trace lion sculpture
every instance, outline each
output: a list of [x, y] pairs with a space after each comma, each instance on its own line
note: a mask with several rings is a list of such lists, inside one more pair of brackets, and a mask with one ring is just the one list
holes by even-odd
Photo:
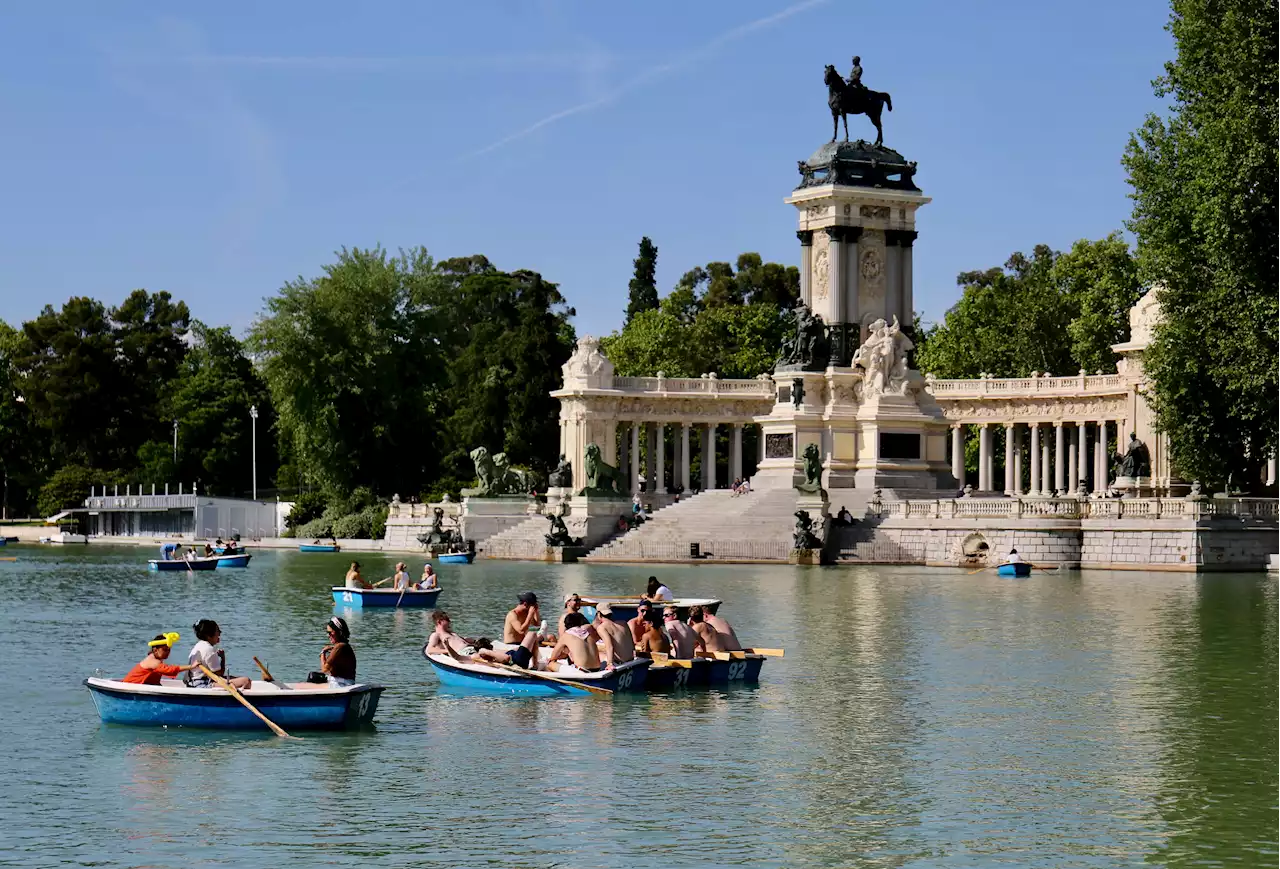
[[474, 489], [467, 490], [467, 494], [475, 496], [484, 496], [524, 494], [537, 486], [537, 477], [531, 472], [510, 467], [505, 452], [491, 455], [483, 445], [471, 451], [470, 456], [474, 463], [479, 486]]
[[625, 481], [619, 469], [604, 462], [598, 445], [593, 442], [587, 445], [585, 453], [586, 486], [580, 494], [614, 494], [621, 495], [625, 490]]

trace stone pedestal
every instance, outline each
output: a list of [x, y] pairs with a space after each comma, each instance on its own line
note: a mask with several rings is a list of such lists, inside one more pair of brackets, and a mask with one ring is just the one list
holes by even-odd
[[825, 441], [826, 373], [780, 369], [774, 375], [777, 390], [775, 407], [768, 416], [755, 419], [761, 425], [764, 442], [764, 455], [752, 480], [753, 487], [758, 489], [791, 488], [804, 482], [803, 456], [806, 446], [814, 443], [823, 454]]
[[483, 497], [469, 496], [463, 499], [459, 523], [462, 535], [465, 539], [479, 542], [513, 527], [540, 512], [540, 506], [525, 495]]
[[612, 498], [593, 496], [574, 495], [569, 499], [568, 509], [563, 518], [567, 529], [572, 537], [582, 539], [584, 549], [589, 550], [599, 545], [616, 530], [619, 515], [630, 514], [630, 501], [624, 498]]
[[959, 487], [946, 460], [946, 442], [949, 424], [930, 394], [923, 390], [923, 380], [917, 372], [911, 372], [905, 394], [879, 394], [868, 398], [857, 408], [858, 436], [855, 487], [895, 491], [906, 497], [939, 490], [953, 492]]
[[1140, 477], [1117, 476], [1111, 487], [1125, 498], [1142, 498], [1153, 497], [1155, 493], [1151, 478], [1146, 476]]
[[548, 546], [545, 550], [545, 554], [542, 560], [551, 563], [574, 563], [589, 551], [587, 546]]

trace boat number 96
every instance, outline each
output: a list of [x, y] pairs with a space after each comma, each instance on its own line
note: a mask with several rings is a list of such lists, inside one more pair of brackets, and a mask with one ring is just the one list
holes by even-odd
[[628, 670], [619, 674], [617, 681], [617, 688], [622, 689], [629, 688], [632, 683], [632, 672]]
[[343, 602], [352, 602], [353, 600], [352, 596], [350, 592], [343, 592], [342, 596]]
[[729, 663], [728, 676], [729, 680], [736, 680], [744, 678], [746, 669], [746, 661], [733, 661]]
[[368, 693], [364, 693], [360, 698], [357, 708], [357, 718], [363, 718], [368, 711], [371, 700], [371, 695]]

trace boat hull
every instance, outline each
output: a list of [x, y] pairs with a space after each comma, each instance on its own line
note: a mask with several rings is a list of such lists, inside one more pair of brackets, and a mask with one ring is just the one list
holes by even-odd
[[1018, 563], [1004, 564], [997, 566], [997, 575], [1004, 577], [1028, 577], [1031, 572], [1031, 565], [1024, 562]]
[[740, 658], [732, 658], [728, 660], [710, 659], [709, 684], [714, 685], [723, 685], [733, 683], [741, 683], [752, 684], [758, 683], [765, 656], [752, 654], [747, 654]]
[[434, 606], [442, 589], [427, 591], [376, 589], [353, 589], [342, 587], [332, 587], [331, 591], [335, 604], [357, 608], [422, 608]]
[[[428, 656], [424, 645], [423, 653], [434, 669], [443, 685], [473, 693], [509, 696], [545, 697], [591, 696], [587, 690], [571, 685], [475, 664], [464, 664], [444, 656]], [[638, 659], [606, 672], [589, 674], [580, 677], [556, 671], [548, 674], [620, 693], [637, 693], [644, 692], [651, 661]]]
[[465, 553], [441, 553], [435, 557], [442, 563], [464, 563], [469, 564], [473, 562], [475, 557], [475, 552], [467, 552]]
[[[111, 680], [91, 678], [85, 680], [101, 720], [106, 723], [136, 726], [186, 727], [229, 730], [268, 730], [265, 724], [227, 692], [220, 689], [187, 688], [176, 680], [164, 680], [160, 686], [138, 685]], [[287, 690], [257, 682], [261, 687], [243, 692], [244, 696], [265, 715], [285, 730], [338, 730], [358, 728], [372, 723], [383, 687], [370, 683], [341, 688], [318, 688], [311, 690]]]
[[226, 568], [243, 568], [247, 567], [252, 556], [248, 554], [239, 554], [235, 555], [222, 555], [217, 558], [217, 566], [219, 569]]
[[701, 687], [710, 684], [712, 661], [699, 658], [688, 661], [655, 663], [650, 667], [646, 680], [646, 690], [650, 692], [665, 691], [691, 687]]
[[214, 570], [218, 567], [219, 559], [215, 557], [186, 560], [149, 560], [148, 565], [150, 570], [157, 571], [170, 571], [181, 572]]
[[309, 553], [331, 553], [340, 551], [340, 546], [336, 545], [314, 544], [302, 544], [298, 547], [300, 552]]

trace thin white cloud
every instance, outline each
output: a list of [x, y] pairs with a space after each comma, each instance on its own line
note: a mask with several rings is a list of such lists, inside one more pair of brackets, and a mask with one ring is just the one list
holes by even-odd
[[493, 55], [425, 55], [391, 56], [291, 55], [194, 54], [175, 56], [157, 56], [129, 58], [132, 65], [165, 65], [176, 64], [213, 67], [329, 71], [399, 69], [415, 66], [461, 68], [508, 67], [545, 67], [576, 68], [585, 61], [594, 60], [591, 52], [560, 52]]
[[491, 152], [569, 117], [589, 112], [612, 103], [632, 91], [693, 65], [730, 43], [827, 2], [827, 0], [802, 0], [775, 13], [737, 26], [713, 38], [701, 46], [671, 60], [647, 69], [600, 96], [555, 112], [466, 155], [462, 159], [475, 158]]

